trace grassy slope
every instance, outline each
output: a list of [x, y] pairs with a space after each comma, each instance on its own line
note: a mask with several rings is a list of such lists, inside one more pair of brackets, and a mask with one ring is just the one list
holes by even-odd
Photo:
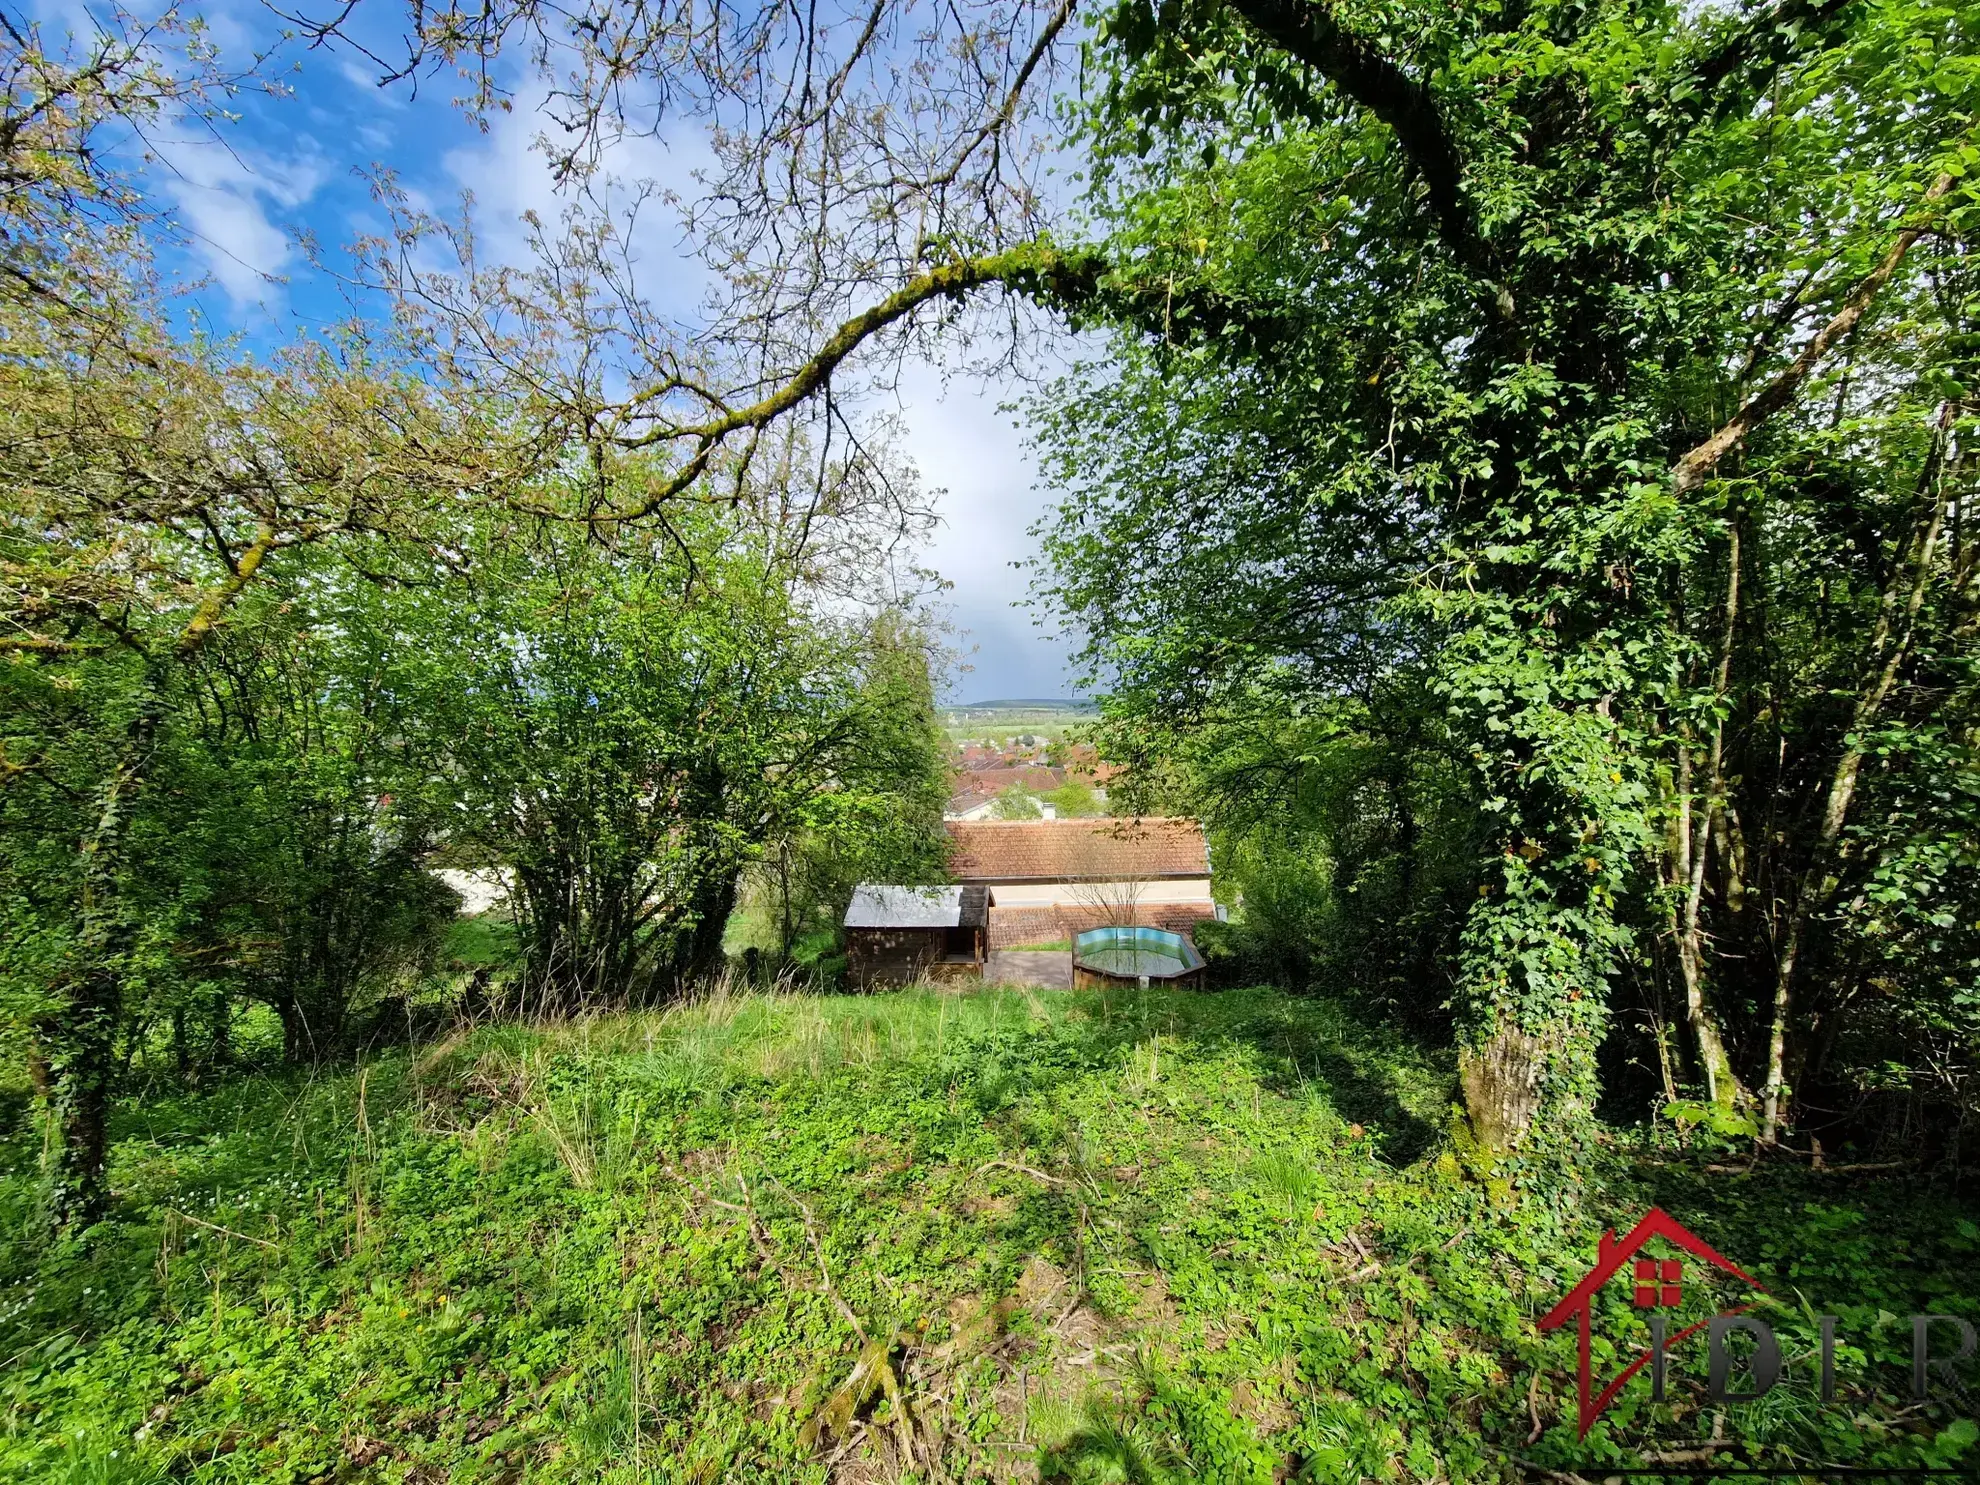
[[[1975, 1313], [1977, 1228], [1937, 1195], [1791, 1172], [1740, 1178], [1596, 1150], [1552, 1186], [1520, 1197], [1464, 1177], [1443, 1142], [1449, 1069], [1330, 1004], [1252, 992], [1107, 997], [997, 991], [962, 997], [744, 999], [542, 1030], [497, 1028], [316, 1080], [259, 1080], [129, 1114], [115, 1155], [122, 1210], [87, 1257], [16, 1244], [0, 1263], [0, 1480], [824, 1480], [943, 1477], [1224, 1480], [1502, 1478], [1508, 1450], [1561, 1463], [1622, 1457], [1607, 1427], [1582, 1446], [1559, 1415], [1571, 1402], [1572, 1341], [1530, 1325], [1590, 1260], [1596, 1231], [1657, 1199], [1775, 1286], [1843, 1315], [1848, 1409], [1816, 1412], [1806, 1370], [1740, 1418], [1751, 1436], [1835, 1456], [1952, 1460], [1966, 1432], [1937, 1415], [1896, 1416], [1909, 1330], [1877, 1310]], [[1696, 1438], [1705, 1419], [1650, 1410], [1635, 1387], [1615, 1417], [1619, 1428]], [[0, 1219], [21, 1230], [31, 1149], [15, 1144]], [[1886, 1396], [1855, 1388], [1868, 1364]]]

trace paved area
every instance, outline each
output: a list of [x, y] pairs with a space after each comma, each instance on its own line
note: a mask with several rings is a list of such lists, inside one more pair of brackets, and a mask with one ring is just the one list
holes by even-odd
[[1073, 954], [1069, 951], [1031, 950], [991, 951], [987, 958], [983, 978], [983, 983], [1033, 986], [1045, 988], [1072, 988]]

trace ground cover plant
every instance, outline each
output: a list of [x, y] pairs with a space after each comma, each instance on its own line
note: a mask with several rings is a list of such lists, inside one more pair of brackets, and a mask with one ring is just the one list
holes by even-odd
[[[1974, 1312], [1969, 1128], [1980, 1109], [1980, 546], [1971, 537], [1980, 432], [1980, 9], [1930, 0], [939, 0], [733, 6], [484, 0], [283, 11], [274, 48], [175, 9], [34, 14], [0, 1], [0, 1470], [20, 1479], [1470, 1479], [1738, 1459], [1785, 1468], [1970, 1467], [1972, 1398], [1911, 1399], [1906, 1315]], [[1015, 733], [1104, 751], [1110, 812], [1201, 816], [1228, 917], [1198, 934], [1222, 994], [833, 997], [854, 884], [943, 882], [954, 738]], [[227, 337], [188, 261], [166, 135], [242, 139], [238, 106], [299, 56], [405, 96], [459, 74], [471, 123], [530, 114], [556, 203], [505, 234], [381, 169], [353, 245], [298, 242], [349, 318], [294, 314]], [[952, 649], [925, 550], [940, 513], [887, 402], [937, 353], [1014, 387], [1059, 504], [1038, 532], [1038, 598], [1079, 639], [1100, 711], [1027, 701], [938, 709]], [[1656, 1201], [1760, 1275], [1791, 1378], [1752, 1406], [1705, 1407], [1689, 1366], [1656, 1405], [1635, 1385], [1583, 1440], [1564, 1410], [1575, 1346], [1533, 1322], [1591, 1262], [1600, 1234]], [[1810, 1395], [1825, 1314], [1840, 1322], [1840, 1394]], [[1604, 1289], [1593, 1363], [1611, 1369], [1628, 1302]], [[1727, 1302], [1711, 1265], [1647, 1287]], [[464, 926], [441, 870], [501, 910]]]
[[[1039, 532], [1040, 598], [1083, 640], [1123, 807], [1203, 813], [1248, 918], [1229, 948], [1277, 984], [1353, 982], [1457, 1053], [1473, 1138], [1508, 1155], [1577, 1131], [1601, 1101], [1690, 1110], [1764, 1142], [1923, 1134], [1954, 1164], [1980, 1079], [1974, 657], [1980, 621], [1974, 492], [1980, 52], [1970, 5], [1811, 1], [1539, 0], [1449, 7], [1388, 0], [909, 1], [727, 8], [499, 3], [292, 17], [291, 44], [404, 89], [460, 68], [477, 124], [533, 99], [558, 203], [493, 262], [473, 224], [380, 177], [372, 235], [332, 256], [352, 317], [260, 345], [188, 332], [171, 214], [131, 136], [168, 121], [226, 129], [243, 88], [280, 88], [273, 53], [226, 57], [200, 21], [114, 14], [80, 37], [25, 19], [0, 26], [0, 409], [0, 1012], [52, 1121], [46, 1192], [51, 1229], [78, 1231], [103, 1213], [106, 1118], [146, 1037], [167, 1034], [188, 1078], [226, 1065], [233, 1013], [273, 1004], [292, 1060], [333, 1057], [430, 971], [447, 904], [405, 890], [433, 860], [510, 873], [530, 992], [570, 1010], [663, 1000], [720, 967], [736, 906], [772, 915], [756, 960], [809, 961], [858, 875], [941, 876], [940, 580], [917, 564], [937, 512], [882, 404], [909, 356], [943, 344], [1018, 387], [1060, 506]], [[685, 273], [634, 274], [627, 223], [640, 202], [672, 214]], [[678, 180], [620, 152], [667, 120], [708, 149]], [[1094, 357], [1041, 387], [1045, 325]], [[691, 315], [656, 286], [703, 282]]]
[[[259, 1077], [118, 1109], [111, 1155], [118, 1211], [81, 1246], [25, 1241], [36, 1151], [19, 1138], [8, 1146], [0, 1307], [0, 1478], [24, 1481], [950, 1479], [1198, 1481], [1505, 1479], [1513, 1457], [1581, 1469], [1713, 1434], [1712, 1411], [1683, 1379], [1663, 1409], [1630, 1394], [1584, 1445], [1574, 1441], [1571, 1340], [1531, 1324], [1588, 1266], [1599, 1230], [1658, 1200], [1771, 1284], [1790, 1377], [1742, 1427], [1760, 1460], [1951, 1464], [1966, 1458], [1972, 1424], [1904, 1404], [1911, 1309], [1980, 1317], [1972, 1207], [1923, 1182], [1762, 1166], [1744, 1175], [1707, 1172], [1722, 1156], [1606, 1137], [1550, 1184], [1466, 1180], [1449, 1136], [1453, 1066], [1331, 1000], [1258, 991], [1108, 995], [992, 990], [860, 997], [736, 994], [664, 1011], [475, 1029], [323, 1075]], [[1805, 1302], [1844, 1319], [1844, 1409], [1813, 1407]]]

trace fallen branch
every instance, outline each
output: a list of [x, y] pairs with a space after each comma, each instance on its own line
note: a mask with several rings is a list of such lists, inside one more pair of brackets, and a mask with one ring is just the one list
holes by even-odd
[[1072, 1188], [1079, 1184], [1074, 1181], [1054, 1176], [1031, 1167], [1012, 1161], [1001, 1159], [994, 1159], [977, 1168], [972, 1174], [972, 1178], [994, 1168], [1005, 1168], [1049, 1184]]
[[1363, 1261], [1365, 1266], [1350, 1276], [1345, 1282], [1349, 1284], [1358, 1284], [1382, 1271], [1383, 1266], [1354, 1230], [1350, 1230], [1346, 1235], [1350, 1244]]
[[797, 1207], [820, 1272], [824, 1292], [834, 1301], [850, 1324], [864, 1337], [864, 1332], [853, 1310], [837, 1291], [832, 1279], [812, 1212], [807, 1204], [773, 1175], [768, 1178], [785, 1197]]
[[[808, 1234], [811, 1238], [821, 1275], [821, 1286], [814, 1292], [821, 1292], [832, 1302], [863, 1343], [871, 1343], [866, 1330], [856, 1313], [837, 1290], [811, 1227], [809, 1210], [800, 1202], [796, 1202], [804, 1216]], [[739, 1170], [736, 1178], [744, 1197], [744, 1211], [752, 1240], [760, 1252], [786, 1282], [799, 1289], [811, 1288], [794, 1280], [780, 1262], [774, 1258], [768, 1237], [755, 1213], [747, 1181]]]
[[1710, 1464], [1714, 1458], [1714, 1451], [1739, 1447], [1739, 1442], [1734, 1440], [1705, 1440], [1686, 1448], [1644, 1451], [1641, 1456], [1646, 1464]]
[[236, 1238], [272, 1250], [279, 1250], [279, 1244], [271, 1241], [251, 1236], [198, 1218], [174, 1208], [167, 1209], [170, 1214], [194, 1225], [229, 1237]]
[[1558, 1482], [1562, 1485], [1588, 1485], [1587, 1481], [1579, 1475], [1569, 1472], [1558, 1471], [1517, 1456], [1508, 1456], [1518, 1468], [1546, 1479]]
[[861, 1348], [851, 1371], [799, 1433], [802, 1446], [814, 1449], [828, 1430], [842, 1441], [832, 1460], [840, 1458], [851, 1445], [855, 1427], [865, 1432], [854, 1416], [877, 1389], [892, 1408], [896, 1434], [907, 1465], [913, 1468], [919, 1456], [939, 1478], [938, 1449], [916, 1450], [916, 1413], [909, 1406], [903, 1386], [890, 1358], [894, 1345], [912, 1342], [906, 1332], [876, 1340], [871, 1337], [855, 1311], [835, 1287], [810, 1207], [773, 1176], [771, 1181], [798, 1209], [821, 1276], [816, 1286], [801, 1282], [782, 1263], [756, 1211], [747, 1178], [739, 1168], [736, 1177], [744, 1202], [740, 1205], [716, 1198], [668, 1167], [670, 1172], [715, 1206], [742, 1214], [748, 1238], [765, 1262], [791, 1290], [821, 1293], [830, 1300], [860, 1340]]

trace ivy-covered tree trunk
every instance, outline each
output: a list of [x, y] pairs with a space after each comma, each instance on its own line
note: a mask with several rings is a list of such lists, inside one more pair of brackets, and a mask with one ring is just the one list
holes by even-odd
[[1551, 1138], [1566, 1136], [1592, 1116], [1595, 1087], [1595, 1051], [1605, 1025], [1607, 956], [1569, 927], [1589, 923], [1588, 890], [1559, 879], [1561, 874], [1535, 865], [1514, 851], [1490, 892], [1473, 909], [1463, 935], [1459, 1019], [1459, 1077], [1473, 1138], [1483, 1150], [1503, 1154], [1530, 1142], [1536, 1119], [1543, 1119]]
[[724, 958], [723, 939], [730, 918], [736, 906], [739, 874], [735, 867], [729, 865], [705, 878], [695, 893], [691, 909], [693, 921], [678, 963], [677, 973], [680, 984], [689, 985], [703, 981], [720, 969]]
[[148, 672], [119, 752], [94, 801], [90, 829], [81, 846], [83, 859], [74, 972], [60, 1007], [42, 1021], [40, 1056], [46, 1068], [46, 1089], [57, 1135], [47, 1173], [49, 1221], [56, 1233], [76, 1232], [102, 1217], [107, 1195], [104, 1183], [108, 1114], [117, 1079], [116, 1039], [122, 1018], [123, 982], [133, 929], [122, 894], [131, 821], [152, 762], [166, 703], [164, 675], [155, 667]]
[[[1442, 650], [1439, 687], [1470, 745], [1481, 783], [1483, 812], [1497, 827], [1459, 943], [1457, 1014], [1461, 1082], [1474, 1140], [1486, 1151], [1505, 1152], [1529, 1143], [1537, 1119], [1551, 1141], [1568, 1139], [1592, 1117], [1596, 1091], [1595, 1052], [1607, 1025], [1608, 981], [1631, 944], [1614, 908], [1645, 843], [1644, 793], [1616, 710], [1624, 679], [1551, 643], [1559, 616], [1579, 610], [1591, 626], [1626, 622], [1629, 612], [1564, 584], [1549, 588], [1537, 573], [1527, 593], [1467, 594], [1463, 610], [1487, 621]], [[1509, 635], [1507, 619], [1525, 613], [1539, 620], [1527, 636]]]

